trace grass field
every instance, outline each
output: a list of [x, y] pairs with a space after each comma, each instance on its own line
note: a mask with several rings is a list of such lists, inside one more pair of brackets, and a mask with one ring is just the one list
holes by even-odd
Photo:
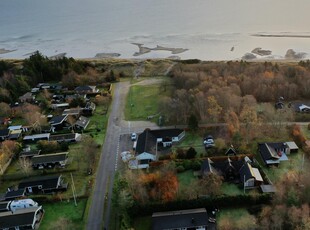
[[178, 144], [173, 146], [173, 149], [179, 148], [183, 148], [186, 151], [188, 148], [193, 147], [197, 151], [197, 155], [198, 157], [202, 154], [206, 153], [205, 148], [203, 145], [203, 140], [202, 136], [197, 133], [190, 132], [186, 132], [186, 134], [183, 140]]
[[68, 224], [67, 228], [62, 228], [65, 229], [71, 229], [80, 230], [84, 229], [84, 211], [87, 203], [87, 199], [85, 199], [77, 200], [77, 206], [75, 206], [73, 201], [72, 199], [68, 202], [67, 200], [65, 201], [53, 203], [45, 204], [43, 204], [43, 209], [45, 210], [45, 214], [41, 224], [40, 226], [40, 230], [42, 229], [43, 230], [56, 229], [55, 223], [56, 224], [59, 220], [60, 217], [64, 218], [68, 220]]
[[169, 94], [169, 90], [164, 91], [161, 84], [155, 84], [151, 85], [135, 85], [131, 86], [128, 94], [125, 109], [125, 120], [147, 120], [147, 116], [155, 116], [151, 121], [157, 121], [159, 114], [159, 107], [160, 99], [165, 96]]

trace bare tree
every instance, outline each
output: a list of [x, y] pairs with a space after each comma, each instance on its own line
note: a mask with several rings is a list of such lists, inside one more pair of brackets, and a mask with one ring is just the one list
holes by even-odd
[[26, 158], [27, 157], [20, 157], [18, 163], [19, 167], [22, 171], [24, 173], [28, 176], [29, 175], [33, 172], [32, 164], [31, 160]]

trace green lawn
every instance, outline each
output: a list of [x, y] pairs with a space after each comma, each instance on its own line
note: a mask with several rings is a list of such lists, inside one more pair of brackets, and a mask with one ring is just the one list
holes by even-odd
[[[281, 161], [278, 167], [272, 167], [268, 168], [264, 166], [263, 169], [269, 178], [273, 183], [275, 183], [286, 173], [291, 170], [295, 170], [299, 171], [301, 169], [303, 157], [303, 153], [300, 149], [298, 153], [293, 153], [289, 155], [288, 156], [288, 161]], [[309, 160], [305, 157], [304, 169], [306, 170], [309, 169]]]
[[231, 183], [223, 182], [221, 189], [223, 193], [223, 194], [231, 196], [243, 194], [243, 189], [239, 187], [239, 185]]
[[150, 121], [157, 121], [159, 112], [158, 106], [159, 108], [160, 99], [164, 96], [169, 94], [169, 90], [163, 91], [163, 88], [161, 84], [154, 84], [152, 85], [135, 85], [131, 86], [128, 94], [125, 109], [125, 120], [146, 120], [148, 116], [157, 115]]
[[152, 223], [151, 216], [147, 216], [143, 217], [140, 217], [135, 219], [134, 222], [134, 229], [137, 230], [148, 230], [152, 228]]
[[193, 170], [188, 170], [181, 173], [179, 173], [177, 174], [179, 185], [179, 191], [181, 194], [183, 190], [190, 185], [192, 181], [197, 179], [198, 178], [194, 176], [194, 174]]
[[44, 210], [45, 210], [45, 214], [42, 222], [40, 226], [40, 230], [44, 230], [55, 229], [55, 228], [54, 224], [58, 222], [59, 218], [63, 217], [64, 218], [68, 220], [70, 224], [69, 225], [67, 229], [74, 229], [78, 230], [80, 229], [84, 229], [84, 220], [83, 222], [84, 214], [84, 210], [86, 206], [87, 202], [87, 199], [85, 199], [77, 200], [77, 206], [74, 205], [74, 201], [72, 199], [69, 201], [65, 201], [53, 203], [45, 204], [42, 205]]
[[205, 148], [203, 145], [203, 139], [199, 134], [191, 132], [186, 132], [186, 134], [184, 138], [179, 144], [175, 145], [172, 147], [174, 151], [177, 148], [182, 148], [186, 151], [188, 148], [193, 147], [197, 151], [197, 155], [199, 158], [201, 154], [205, 154], [206, 153]]

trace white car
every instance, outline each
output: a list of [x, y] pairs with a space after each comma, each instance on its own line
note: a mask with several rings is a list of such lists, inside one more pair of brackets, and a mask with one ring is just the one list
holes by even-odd
[[131, 135], [131, 139], [132, 141], [136, 141], [137, 137], [137, 134], [136, 133], [132, 133]]
[[203, 144], [204, 144], [206, 148], [210, 148], [215, 146], [214, 140], [212, 136], [210, 135], [209, 135], [204, 139]]

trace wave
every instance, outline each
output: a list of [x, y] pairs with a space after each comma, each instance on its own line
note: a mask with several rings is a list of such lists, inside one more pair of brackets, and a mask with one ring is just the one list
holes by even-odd
[[265, 33], [257, 33], [251, 34], [251, 36], [260, 37], [272, 37], [289, 38], [310, 38], [310, 32], [298, 33], [287, 32], [273, 33], [267, 33], [263, 32]]

